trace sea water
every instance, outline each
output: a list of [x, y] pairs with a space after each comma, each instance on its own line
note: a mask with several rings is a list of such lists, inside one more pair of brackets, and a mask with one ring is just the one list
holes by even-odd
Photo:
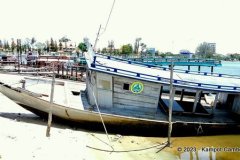
[[[218, 66], [214, 67], [214, 68], [213, 72], [216, 73], [226, 74], [233, 75], [239, 75], [240, 77], [240, 62], [224, 61], [222, 61], [222, 66]], [[201, 72], [211, 72], [211, 67], [201, 66]], [[188, 70], [188, 67], [186, 66], [176, 66], [173, 68], [178, 69]], [[192, 71], [198, 71], [198, 66], [191, 66], [190, 69]]]

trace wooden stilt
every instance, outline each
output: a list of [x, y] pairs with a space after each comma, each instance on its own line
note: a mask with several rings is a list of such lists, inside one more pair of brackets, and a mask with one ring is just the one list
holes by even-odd
[[67, 78], [67, 80], [69, 76], [68, 75], [68, 67], [67, 65], [66, 72]]
[[73, 67], [71, 65], [71, 76], [73, 76]]
[[64, 78], [64, 64], [62, 64], [62, 78]]
[[78, 72], [77, 71], [78, 67], [76, 67], [76, 80], [75, 78], [76, 82], [78, 77]]
[[49, 109], [48, 120], [47, 128], [46, 135], [48, 137], [50, 137], [50, 131], [52, 120], [52, 107], [54, 95], [54, 90], [55, 78], [55, 74], [53, 73], [52, 83], [51, 88], [50, 102], [51, 104]]
[[198, 72], [199, 74], [201, 70], [201, 66], [198, 66]]

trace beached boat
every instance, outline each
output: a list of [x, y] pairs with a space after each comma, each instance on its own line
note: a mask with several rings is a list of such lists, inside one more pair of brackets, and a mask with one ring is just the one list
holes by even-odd
[[[163, 91], [169, 90], [170, 82], [170, 72], [167, 68], [163, 69], [147, 64], [100, 55], [96, 55], [93, 51], [87, 39], [84, 40], [88, 47], [88, 51], [85, 55], [87, 64], [86, 79], [86, 83], [75, 83], [67, 81], [58, 81], [58, 85], [55, 85], [56, 89], [54, 102], [52, 105], [49, 101], [51, 87], [50, 82], [44, 79], [34, 78], [25, 78], [25, 83], [25, 87], [21, 88], [8, 84], [6, 80], [4, 81], [0, 78], [1, 83], [0, 90], [3, 94], [20, 104], [29, 110], [39, 115], [46, 115], [51, 110], [53, 115], [70, 121], [81, 122], [102, 123], [100, 116], [103, 118], [104, 123], [108, 125], [129, 126], [135, 126], [147, 128], [155, 128], [156, 132], [162, 132], [159, 134], [167, 134], [168, 122], [169, 100], [169, 94]], [[208, 134], [220, 134], [224, 132], [240, 132], [239, 116], [240, 112], [240, 78], [222, 74], [196, 73], [187, 72], [174, 72], [172, 81], [173, 85], [172, 96], [174, 96], [173, 106], [172, 110], [174, 115], [172, 120], [173, 128], [173, 135]], [[215, 93], [215, 97], [210, 104], [205, 103], [203, 96], [210, 93]], [[44, 91], [40, 89], [46, 88], [47, 83], [49, 88]], [[180, 128], [185, 130], [184, 130], [179, 131]], [[23, 76], [19, 80], [24, 78]]]

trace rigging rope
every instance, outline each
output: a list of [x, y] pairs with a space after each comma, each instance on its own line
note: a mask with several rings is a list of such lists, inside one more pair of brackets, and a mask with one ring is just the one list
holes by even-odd
[[113, 150], [115, 151], [110, 150], [102, 149], [94, 147], [93, 147], [87, 145], [86, 147], [96, 150], [100, 151], [109, 152], [119, 152], [117, 153], [126, 152], [141, 151], [154, 148], [161, 146], [160, 150], [164, 149], [168, 143], [167, 141], [159, 144], [144, 148], [139, 149], [125, 150]]
[[111, 147], [113, 152], [114, 150], [114, 149], [112, 145], [111, 144], [111, 142], [108, 134], [107, 129], [106, 127], [103, 119], [98, 105], [97, 102], [94, 92], [92, 88], [93, 87], [89, 87], [91, 90], [94, 100], [95, 103], [100, 117], [102, 123], [106, 134], [109, 141], [109, 144]]
[[109, 14], [106, 24], [104, 28], [104, 31], [100, 34], [102, 35], [106, 30], [111, 16], [115, 3], [116, 0], [114, 0]]

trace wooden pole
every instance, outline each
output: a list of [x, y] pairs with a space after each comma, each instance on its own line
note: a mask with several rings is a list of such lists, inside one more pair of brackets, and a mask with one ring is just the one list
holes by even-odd
[[174, 99], [174, 95], [173, 80], [173, 60], [171, 63], [170, 81], [170, 95], [169, 99], [170, 97], [169, 102], [170, 100], [169, 107], [169, 119], [168, 134], [168, 146], [171, 147], [171, 140], [172, 124], [172, 108]]
[[184, 93], [185, 89], [182, 89], [181, 94], [180, 101], [182, 101], [184, 96]]
[[77, 81], [78, 72], [77, 71], [78, 67], [76, 67], [76, 79], [75, 80]]
[[198, 66], [198, 72], [199, 74], [201, 70], [201, 66]]
[[48, 117], [48, 121], [46, 135], [48, 137], [50, 137], [50, 131], [52, 120], [52, 107], [54, 95], [54, 91], [55, 77], [54, 68], [54, 64], [53, 66], [53, 74], [51, 88], [50, 103], [50, 105]]
[[68, 76], [69, 78], [68, 73], [68, 64], [66, 70], [67, 79], [69, 79]]

